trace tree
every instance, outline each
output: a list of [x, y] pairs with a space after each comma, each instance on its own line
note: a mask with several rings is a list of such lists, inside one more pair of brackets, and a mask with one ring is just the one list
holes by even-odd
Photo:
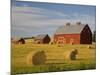
[[92, 41], [95, 42], [96, 42], [96, 31], [94, 31], [92, 37]]

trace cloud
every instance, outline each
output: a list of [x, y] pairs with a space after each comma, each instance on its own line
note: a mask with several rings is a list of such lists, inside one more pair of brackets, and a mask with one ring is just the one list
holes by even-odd
[[85, 14], [78, 13], [74, 12], [69, 14], [65, 13], [65, 12], [47, 9], [34, 7], [22, 6], [12, 6], [12, 36], [32, 36], [36, 34], [43, 33], [53, 34], [56, 29], [60, 26], [65, 24], [67, 22], [75, 23], [77, 21], [81, 21], [82, 23], [86, 23], [90, 24], [90, 27], [93, 28], [94, 28], [95, 22], [95, 16], [93, 16]]
[[[54, 18], [56, 22], [56, 20], [61, 18], [67, 15], [64, 14], [59, 12], [57, 12], [44, 9], [37, 8], [31, 7], [13, 7], [12, 10], [12, 24], [15, 25], [16, 25], [17, 22], [17, 25], [21, 25], [20, 24], [25, 26], [26, 25], [28, 24], [26, 23], [31, 24], [38, 24], [36, 25], [40, 24], [38, 25], [42, 24], [45, 25], [46, 24], [47, 26], [47, 22], [48, 23], [52, 24], [52, 21], [54, 24]], [[48, 22], [49, 21], [51, 22]]]

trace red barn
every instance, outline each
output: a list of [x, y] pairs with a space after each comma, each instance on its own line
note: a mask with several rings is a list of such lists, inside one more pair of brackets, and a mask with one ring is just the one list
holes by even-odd
[[64, 26], [59, 27], [56, 31], [54, 35], [54, 43], [63, 44], [92, 44], [92, 33], [88, 25], [89, 24], [82, 24], [79, 22], [78, 22], [74, 25], [70, 25], [72, 24], [68, 23]]
[[35, 43], [40, 44], [48, 44], [50, 42], [50, 38], [48, 34], [39, 34], [41, 35], [37, 35], [34, 39]]

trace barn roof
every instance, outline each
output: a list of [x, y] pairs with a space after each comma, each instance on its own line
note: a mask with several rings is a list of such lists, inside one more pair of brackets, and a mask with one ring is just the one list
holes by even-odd
[[38, 35], [34, 38], [37, 39], [43, 39], [47, 36], [49, 35], [47, 34], [42, 34]]
[[78, 25], [80, 24], [77, 24], [73, 25], [67, 25], [61, 26], [56, 30], [55, 34], [80, 34], [81, 33], [83, 29], [86, 25], [82, 24]]

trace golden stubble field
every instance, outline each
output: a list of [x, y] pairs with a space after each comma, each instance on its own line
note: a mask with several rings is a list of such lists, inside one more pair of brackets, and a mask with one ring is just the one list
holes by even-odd
[[[91, 46], [90, 44], [91, 48], [88, 48], [88, 45], [72, 45], [68, 44], [64, 45], [50, 44], [39, 44], [27, 43], [25, 44], [12, 44], [11, 49], [11, 71], [12, 75], [18, 74], [31, 73], [47, 72], [60, 71], [65, 71], [80, 70], [95, 69], [96, 67], [96, 47], [94, 42]], [[46, 60], [44, 64], [40, 65], [33, 65], [31, 60], [30, 60], [35, 53], [39, 51], [43, 51], [45, 52]], [[77, 49], [78, 51], [77, 59], [75, 60], [70, 60], [69, 57], [70, 52], [74, 49]], [[41, 57], [37, 57], [39, 58]], [[40, 60], [42, 59], [38, 59]]]

